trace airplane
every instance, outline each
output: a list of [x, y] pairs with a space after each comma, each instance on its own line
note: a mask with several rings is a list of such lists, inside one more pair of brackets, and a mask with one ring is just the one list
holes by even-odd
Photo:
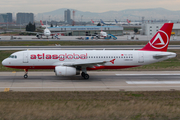
[[142, 49], [136, 50], [33, 50], [19, 51], [12, 54], [7, 58], [2, 61], [2, 65], [6, 67], [19, 69], [23, 69], [25, 70], [24, 79], [28, 78], [28, 70], [31, 69], [54, 69], [56, 76], [72, 76], [79, 75], [81, 70], [81, 76], [85, 79], [89, 79], [89, 76], [87, 70], [111, 69], [122, 69], [127, 68], [136, 67], [153, 63], [162, 61], [167, 59], [176, 57], [176, 53], [171, 52], [167, 52], [168, 45], [170, 40], [171, 30], [172, 32], [173, 23], [165, 23], [162, 27], [154, 36]]
[[128, 25], [132, 22], [127, 19], [127, 22], [119, 22], [115, 19], [116, 24], [124, 25]]
[[100, 37], [106, 38], [108, 36], [107, 32], [105, 32], [101, 30], [100, 35]]
[[[54, 37], [58, 39], [60, 39], [58, 37], [60, 33], [60, 32], [51, 33], [51, 32], [48, 28], [47, 22], [46, 20], [46, 25], [45, 25], [42, 23], [44, 25], [45, 29], [44, 28], [43, 32], [39, 33], [41, 32], [29, 32], [32, 33], [36, 33], [36, 37], [40, 39], [41, 37], [42, 39], [42, 35], [46, 36], [47, 40], [51, 35], [52, 39]], [[42, 21], [41, 20], [41, 22], [42, 22]]]
[[108, 23], [110, 24], [105, 23], [102, 19], [100, 19], [100, 23], [102, 23], [104, 25], [115, 25], [117, 24]]
[[141, 22], [133, 22], [127, 19], [127, 23], [130, 25], [141, 25]]

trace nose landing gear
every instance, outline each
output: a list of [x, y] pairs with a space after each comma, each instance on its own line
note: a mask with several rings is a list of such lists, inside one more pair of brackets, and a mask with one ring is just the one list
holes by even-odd
[[28, 77], [27, 73], [28, 75], [28, 69], [24, 69], [25, 73], [24, 78], [27, 79]]

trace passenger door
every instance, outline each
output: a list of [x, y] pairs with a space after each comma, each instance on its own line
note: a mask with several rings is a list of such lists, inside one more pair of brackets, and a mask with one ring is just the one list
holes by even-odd
[[24, 52], [23, 55], [23, 63], [28, 63], [28, 52]]
[[141, 51], [140, 53], [138, 53], [139, 58], [138, 63], [144, 63], [144, 55]]

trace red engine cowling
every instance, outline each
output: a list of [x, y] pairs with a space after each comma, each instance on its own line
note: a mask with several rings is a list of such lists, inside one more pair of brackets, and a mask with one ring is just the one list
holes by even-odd
[[55, 67], [55, 70], [56, 76], [70, 76], [79, 75], [80, 73], [80, 71], [73, 67], [60, 66], [56, 66], [58, 67]]

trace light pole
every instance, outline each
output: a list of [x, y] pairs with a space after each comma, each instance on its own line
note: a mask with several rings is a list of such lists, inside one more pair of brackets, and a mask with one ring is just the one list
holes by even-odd
[[7, 16], [7, 31], [8, 29], [8, 14]]
[[83, 15], [81, 15], [81, 25], [82, 23], [82, 19]]

